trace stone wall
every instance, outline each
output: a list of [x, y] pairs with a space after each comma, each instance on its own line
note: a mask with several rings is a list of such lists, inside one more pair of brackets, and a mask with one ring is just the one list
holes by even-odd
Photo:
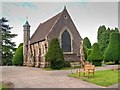
[[45, 55], [47, 51], [47, 42], [45, 41], [41, 41], [43, 42], [40, 42], [30, 45], [31, 49], [30, 47], [31, 54], [30, 55], [29, 54], [30, 58], [28, 61], [28, 66], [42, 67], [45, 67]]

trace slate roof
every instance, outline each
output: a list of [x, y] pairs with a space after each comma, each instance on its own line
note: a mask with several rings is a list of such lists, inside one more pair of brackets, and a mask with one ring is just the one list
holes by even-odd
[[44, 23], [40, 23], [40, 24], [32, 36], [30, 40], [31, 45], [33, 43], [35, 43], [46, 39], [45, 38], [45, 37], [49, 32], [56, 21], [60, 16], [62, 14], [60, 13], [56, 15], [45, 22]]

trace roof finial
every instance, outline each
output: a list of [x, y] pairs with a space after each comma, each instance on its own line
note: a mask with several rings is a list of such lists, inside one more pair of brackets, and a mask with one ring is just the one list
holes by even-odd
[[26, 17], [26, 21], [24, 26], [29, 26], [30, 27], [28, 20], [28, 17]]
[[66, 6], [64, 6], [64, 9], [66, 9]]
[[26, 21], [28, 21], [28, 17], [26, 17]]

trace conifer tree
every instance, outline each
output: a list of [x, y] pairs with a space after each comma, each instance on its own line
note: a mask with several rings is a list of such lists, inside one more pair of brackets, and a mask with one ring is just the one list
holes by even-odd
[[60, 47], [59, 42], [57, 38], [53, 38], [50, 43], [50, 45], [48, 51], [45, 56], [46, 61], [50, 62], [50, 67], [54, 69], [60, 69], [64, 67], [64, 58], [62, 50]]
[[15, 49], [16, 44], [14, 43], [16, 42], [12, 42], [12, 38], [13, 38], [18, 35], [14, 34], [12, 34], [11, 31], [12, 27], [9, 26], [8, 21], [7, 19], [3, 17], [3, 18], [0, 19], [1, 29], [2, 27], [1, 31], [2, 41], [2, 65], [12, 65], [12, 60]]
[[91, 44], [89, 39], [87, 38], [89, 37], [85, 37], [83, 40], [83, 45], [84, 53], [84, 57], [87, 61], [88, 54], [87, 56], [88, 49], [92, 48], [91, 47]]
[[12, 61], [14, 65], [21, 65], [19, 66], [23, 65], [23, 43], [21, 43], [18, 47], [13, 58], [13, 61]]
[[101, 66], [101, 62], [103, 59], [103, 55], [100, 50], [99, 47], [100, 46], [96, 43], [94, 43], [93, 46], [93, 48], [90, 54], [87, 59], [89, 59], [87, 60], [93, 63], [93, 64], [97, 66]]
[[105, 52], [104, 59], [106, 62], [113, 61], [118, 62], [120, 59], [120, 33], [114, 32], [112, 33], [111, 33], [110, 37], [110, 41], [107, 48]]

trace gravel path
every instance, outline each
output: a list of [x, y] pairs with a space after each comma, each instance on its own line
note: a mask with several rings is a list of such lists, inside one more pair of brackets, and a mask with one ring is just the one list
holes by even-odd
[[[0, 78], [0, 82], [3, 81], [6, 81], [13, 82], [15, 86], [15, 88], [105, 88], [100, 86], [93, 84], [74, 78], [66, 76], [72, 72], [69, 70], [62, 70], [48, 71], [38, 68], [28, 67], [24, 67], [8, 66], [4, 66], [2, 67], [1, 65], [0, 69], [0, 73], [3, 73], [0, 76], [1, 78], [2, 76], [2, 80]], [[99, 67], [95, 69], [97, 70], [101, 70], [110, 69], [112, 67], [116, 67], [118, 66], [114, 66], [110, 65], [110, 66]]]

